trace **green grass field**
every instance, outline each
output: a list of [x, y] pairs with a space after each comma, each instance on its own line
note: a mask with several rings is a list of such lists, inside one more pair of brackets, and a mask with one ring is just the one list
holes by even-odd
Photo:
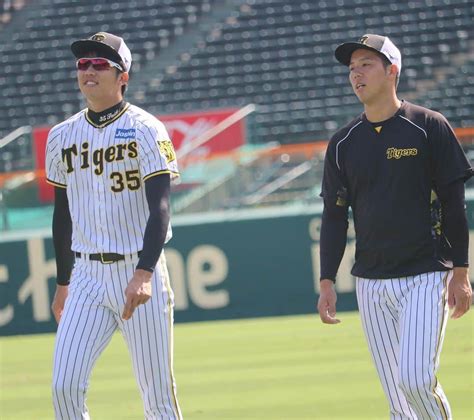
[[[334, 326], [322, 325], [316, 315], [185, 324], [177, 324], [175, 330], [175, 374], [178, 386], [178, 395], [185, 419], [388, 419], [387, 406], [368, 353], [356, 313], [341, 313], [342, 324]], [[53, 418], [50, 393], [53, 335], [38, 335], [0, 338], [0, 419], [5, 420], [40, 420]], [[133, 376], [126, 348], [120, 335], [116, 335], [94, 369], [89, 392], [88, 404], [93, 420], [143, 419], [141, 402]], [[473, 340], [474, 314], [471, 310], [464, 318], [449, 322], [438, 376], [452, 404], [454, 420], [474, 419], [473, 387], [474, 383], [474, 344]]]

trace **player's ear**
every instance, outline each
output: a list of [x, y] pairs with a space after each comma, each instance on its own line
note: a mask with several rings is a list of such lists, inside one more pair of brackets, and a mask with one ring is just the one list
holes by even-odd
[[389, 66], [389, 70], [390, 74], [396, 77], [399, 71], [398, 66], [394, 64], [392, 64]]
[[125, 72], [123, 72], [122, 74], [121, 72], [120, 81], [121, 81], [123, 85], [127, 84], [129, 79], [129, 73]]
[[395, 83], [395, 89], [399, 88], [398, 87], [399, 81], [399, 69], [397, 65], [393, 64], [389, 66], [389, 75], [394, 78], [393, 79]]

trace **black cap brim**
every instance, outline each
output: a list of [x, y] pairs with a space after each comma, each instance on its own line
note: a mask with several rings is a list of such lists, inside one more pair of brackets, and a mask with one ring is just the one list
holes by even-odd
[[359, 49], [364, 49], [368, 50], [373, 51], [380, 54], [378, 50], [369, 46], [356, 42], [350, 42], [339, 45], [336, 49], [335, 52], [335, 58], [341, 63], [347, 66], [349, 66], [353, 52]]
[[76, 58], [82, 58], [90, 52], [94, 52], [101, 56], [101, 57], [109, 59], [123, 66], [121, 57], [113, 48], [101, 42], [90, 40], [80, 40], [72, 43], [71, 46], [71, 50]]

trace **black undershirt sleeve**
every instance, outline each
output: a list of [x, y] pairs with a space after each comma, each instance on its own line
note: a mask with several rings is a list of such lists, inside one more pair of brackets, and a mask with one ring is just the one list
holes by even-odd
[[454, 267], [468, 267], [469, 232], [466, 211], [464, 182], [462, 178], [447, 185], [437, 188], [437, 194], [441, 204], [442, 224], [442, 228], [443, 232], [451, 246], [451, 254]]
[[320, 250], [321, 280], [325, 279], [329, 279], [336, 282], [336, 275], [346, 247], [348, 222], [348, 207], [342, 207], [325, 200], [320, 235]]
[[57, 279], [56, 281], [58, 285], [68, 285], [69, 283], [74, 261], [74, 255], [71, 249], [72, 231], [72, 223], [69, 208], [67, 194], [65, 188], [55, 187], [55, 200], [52, 225], [53, 244], [54, 246], [56, 259]]
[[159, 258], [163, 249], [170, 219], [170, 174], [162, 174], [150, 178], [145, 181], [145, 188], [146, 196], [150, 213], [146, 226], [143, 243], [143, 248], [136, 268], [148, 271], [153, 272]]

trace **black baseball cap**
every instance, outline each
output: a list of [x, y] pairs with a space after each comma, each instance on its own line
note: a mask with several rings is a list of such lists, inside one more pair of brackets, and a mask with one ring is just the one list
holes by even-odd
[[121, 37], [105, 32], [100, 32], [93, 35], [89, 38], [76, 41], [71, 44], [71, 49], [76, 58], [81, 58], [92, 51], [94, 51], [102, 57], [109, 59], [121, 65], [124, 72], [129, 72], [132, 62], [131, 52]]
[[349, 66], [352, 54], [356, 49], [365, 49], [377, 52], [387, 58], [390, 63], [397, 65], [399, 73], [401, 70], [402, 65], [401, 58], [401, 54], [399, 50], [395, 45], [388, 37], [374, 34], [365, 34], [357, 41], [344, 43], [338, 46], [335, 51], [335, 58], [341, 63], [347, 66]]

